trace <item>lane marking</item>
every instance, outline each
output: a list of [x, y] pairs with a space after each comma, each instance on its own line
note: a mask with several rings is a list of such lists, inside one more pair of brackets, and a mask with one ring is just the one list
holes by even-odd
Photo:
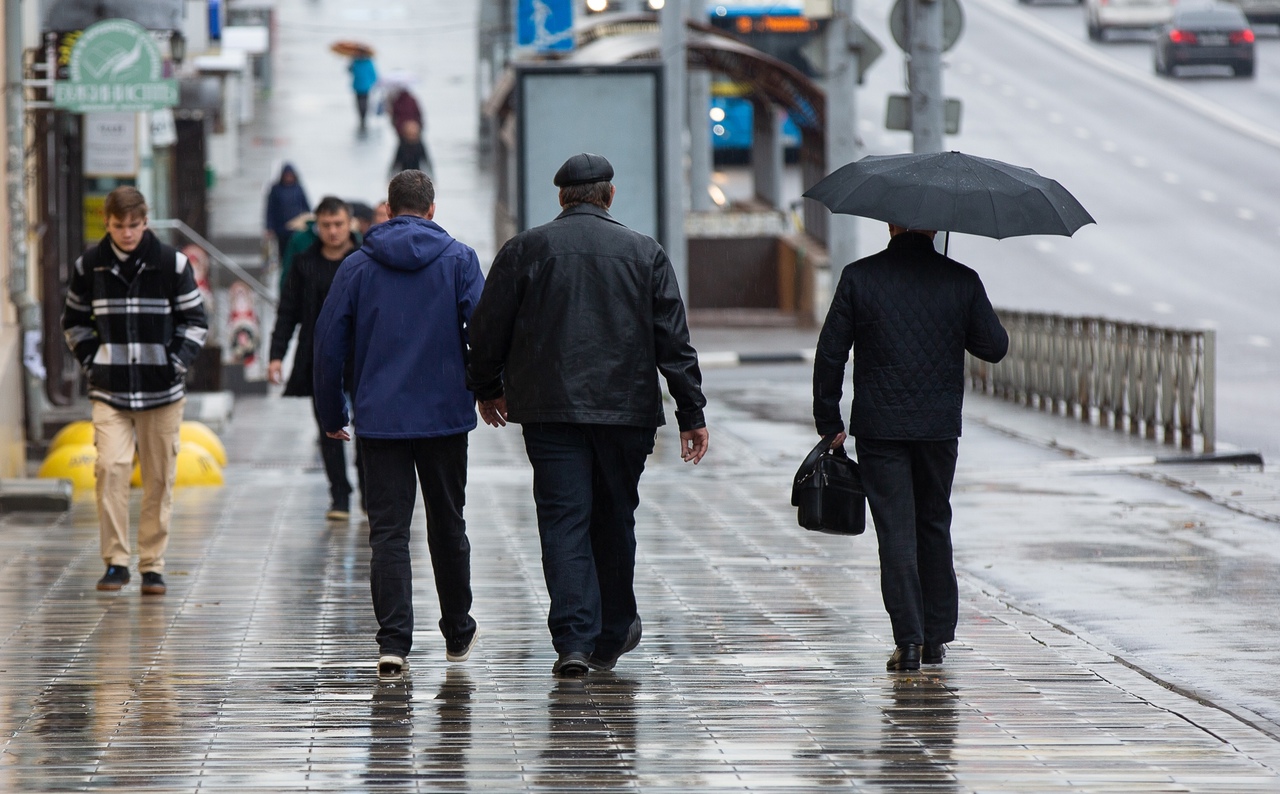
[[1163, 314], [1169, 314], [1173, 313], [1174, 309], [1172, 305], [1164, 302], [1156, 302], [1152, 304], [1152, 308], [1155, 312]]
[[1169, 184], [1178, 184], [1181, 180], [1179, 175], [1173, 172], [1165, 171], [1162, 177], [1164, 181]]
[[1208, 203], [1216, 203], [1218, 199], [1217, 194], [1212, 191], [1203, 188], [1198, 194], [1200, 199]]
[[1129, 295], [1133, 293], [1133, 287], [1127, 284], [1118, 282], [1111, 284], [1111, 290], [1118, 295]]
[[1267, 348], [1271, 347], [1271, 341], [1268, 337], [1260, 335], [1251, 335], [1246, 340], [1249, 345], [1260, 348]]
[[1070, 264], [1071, 269], [1077, 273], [1082, 274], [1090, 274], [1094, 272], [1095, 268], [1093, 264], [1085, 261], [1075, 261]]
[[1149, 162], [1147, 158], [1141, 155], [1133, 155], [1130, 161], [1133, 166], [1140, 168], [1144, 168], [1148, 166]]
[[1091, 45], [1073, 38], [1031, 15], [1000, 0], [971, 0], [976, 4], [1054, 44], [1094, 66], [1177, 103], [1245, 136], [1280, 150], [1280, 134], [1222, 106], [1166, 81], [1158, 80], [1152, 75], [1135, 69], [1099, 52]]
[[1241, 207], [1236, 210], [1236, 214], [1241, 220], [1250, 221], [1256, 219], [1256, 214], [1252, 209]]
[[1113, 141], [1106, 140], [1101, 143], [1101, 147], [1105, 152], [1112, 153], [1116, 152], [1119, 148], [1118, 144]]

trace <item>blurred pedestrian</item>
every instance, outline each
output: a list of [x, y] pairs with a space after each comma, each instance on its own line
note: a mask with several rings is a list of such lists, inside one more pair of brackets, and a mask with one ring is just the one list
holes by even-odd
[[377, 73], [371, 54], [358, 54], [353, 57], [348, 69], [352, 76], [352, 88], [355, 95], [359, 122], [359, 134], [364, 135], [367, 131], [366, 121], [369, 107], [369, 95], [377, 81]]
[[304, 189], [292, 164], [286, 162], [282, 167], [278, 181], [271, 186], [266, 203], [265, 223], [267, 231], [274, 236], [277, 244], [277, 254], [282, 257], [295, 230], [289, 224], [299, 216], [310, 212], [310, 206]]
[[362, 201], [352, 201], [347, 203], [351, 212], [353, 229], [360, 235], [361, 241], [363, 236], [373, 224], [374, 212], [374, 208]]
[[615, 194], [612, 165], [601, 155], [579, 154], [568, 159], [554, 177], [563, 211], [554, 221], [516, 235], [498, 252], [471, 326], [472, 354], [467, 378], [481, 404], [481, 415], [489, 425], [522, 424], [526, 451], [532, 465], [544, 574], [550, 597], [548, 625], [558, 657], [552, 672], [565, 678], [613, 668], [620, 656], [636, 647], [643, 631], [633, 588], [636, 543], [634, 512], [639, 503], [638, 482], [664, 416], [657, 374], [661, 372], [675, 401], [683, 460], [698, 463], [709, 448], [700, 373], [673, 267], [657, 241], [624, 227], [607, 212]]
[[847, 438], [840, 411], [845, 365], [853, 349], [853, 401], [848, 433], [855, 437], [862, 482], [877, 533], [883, 600], [891, 621], [895, 646], [887, 670], [910, 670], [944, 661], [946, 643], [953, 641], [958, 618], [958, 589], [952, 561], [950, 496], [961, 432], [965, 351], [991, 363], [1001, 360], [1008, 350], [1008, 336], [995, 313], [977, 273], [934, 250], [933, 231], [908, 230], [891, 224], [887, 249], [844, 267], [817, 344], [813, 378], [815, 425], [820, 435], [835, 435], [834, 446], [842, 446]]
[[416, 123], [419, 127], [420, 132], [425, 131], [425, 120], [420, 105], [412, 93], [405, 86], [396, 86], [389, 89], [390, 93], [390, 117], [392, 124], [398, 135], [403, 135], [404, 124], [411, 121]]
[[[345, 258], [359, 246], [360, 240], [354, 231], [346, 202], [334, 196], [325, 196], [315, 208], [315, 242], [295, 258], [281, 294], [271, 341], [268, 374], [271, 383], [283, 383], [282, 364], [296, 329], [298, 340], [292, 370], [283, 396], [313, 397], [313, 356], [315, 324], [338, 269]], [[345, 450], [342, 441], [327, 437], [322, 428], [320, 436], [321, 454], [330, 489], [330, 504], [325, 518], [335, 521], [347, 521], [350, 516], [350, 497], [352, 490], [347, 473]], [[344, 373], [344, 389], [349, 395], [353, 379], [352, 363], [349, 358]], [[358, 476], [362, 468], [358, 453], [356, 464]], [[359, 477], [362, 499], [364, 491], [363, 478]]]
[[432, 170], [432, 166], [428, 151], [421, 137], [421, 128], [417, 122], [411, 120], [405, 122], [400, 131], [399, 144], [392, 163], [391, 170], [393, 175], [405, 170], [422, 170], [430, 176]]
[[390, 220], [372, 227], [364, 245], [340, 267], [317, 323], [315, 349], [315, 400], [322, 427], [333, 439], [349, 440], [348, 415], [342, 390], [346, 351], [354, 345], [354, 424], [365, 468], [371, 549], [371, 589], [378, 629], [379, 677], [400, 677], [413, 643], [414, 617], [409, 542], [417, 479], [420, 483], [427, 513], [427, 533], [448, 661], [466, 661], [479, 634], [471, 610], [470, 548], [464, 518], [468, 434], [477, 424], [474, 399], [465, 384], [466, 328], [484, 284], [476, 253], [432, 221], [436, 209], [434, 187], [425, 173], [411, 169], [392, 178], [389, 189]]
[[97, 454], [95, 469], [101, 552], [107, 571], [97, 583], [97, 590], [117, 591], [130, 581], [129, 508], [130, 481], [136, 447], [142, 478], [142, 501], [138, 532], [139, 561], [142, 594], [159, 595], [167, 591], [163, 576], [185, 394], [184, 378], [205, 342], [208, 326], [202, 298], [187, 256], [164, 244], [147, 228], [148, 210], [144, 195], [132, 186], [114, 189], [105, 199], [106, 236], [74, 261], [62, 322], [67, 344], [86, 372]]
[[375, 205], [372, 224], [375, 225], [382, 223], [390, 219], [390, 210], [388, 202], [384, 200]]

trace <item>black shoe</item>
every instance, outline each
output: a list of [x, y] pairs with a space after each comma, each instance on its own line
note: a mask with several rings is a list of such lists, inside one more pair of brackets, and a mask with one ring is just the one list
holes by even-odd
[[921, 663], [921, 649], [919, 645], [911, 644], [897, 646], [886, 664], [886, 669], [890, 671], [899, 671], [918, 670]]
[[560, 677], [569, 678], [576, 678], [586, 675], [589, 669], [588, 655], [582, 652], [569, 652], [560, 655], [558, 659], [553, 666], [553, 674]]
[[621, 649], [611, 655], [599, 655], [593, 651], [588, 662], [591, 669], [607, 671], [613, 669], [620, 656], [636, 648], [642, 637], [642, 626], [641, 619], [638, 615], [629, 627], [628, 632]]
[[940, 644], [934, 645], [927, 643], [922, 646], [921, 660], [923, 664], [933, 665], [942, 664], [946, 653], [946, 649], [945, 644]]
[[166, 585], [161, 574], [157, 572], [143, 572], [142, 577], [141, 592], [145, 595], [163, 595], [166, 591]]
[[96, 589], [100, 591], [118, 591], [129, 582], [131, 578], [129, 570], [127, 566], [108, 565], [106, 572], [102, 578], [97, 582]]

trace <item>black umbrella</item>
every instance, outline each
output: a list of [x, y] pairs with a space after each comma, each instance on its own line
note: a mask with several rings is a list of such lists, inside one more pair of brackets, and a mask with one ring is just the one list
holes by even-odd
[[1038, 234], [1070, 235], [1094, 219], [1064, 187], [1030, 169], [955, 152], [869, 156], [837, 169], [803, 194], [822, 203], [833, 212], [873, 218], [909, 229], [959, 232], [998, 238]]

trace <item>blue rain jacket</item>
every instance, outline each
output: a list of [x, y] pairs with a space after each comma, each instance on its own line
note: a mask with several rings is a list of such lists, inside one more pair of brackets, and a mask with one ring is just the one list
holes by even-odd
[[478, 425], [473, 396], [466, 386], [467, 326], [484, 284], [475, 250], [455, 240], [436, 223], [419, 217], [400, 216], [371, 228], [361, 249], [348, 256], [338, 270], [315, 327], [314, 399], [322, 428], [331, 433], [348, 424], [342, 366], [350, 343], [354, 351], [354, 383], [346, 385], [353, 394], [355, 429], [359, 436], [392, 439], [438, 437], [470, 431]]

